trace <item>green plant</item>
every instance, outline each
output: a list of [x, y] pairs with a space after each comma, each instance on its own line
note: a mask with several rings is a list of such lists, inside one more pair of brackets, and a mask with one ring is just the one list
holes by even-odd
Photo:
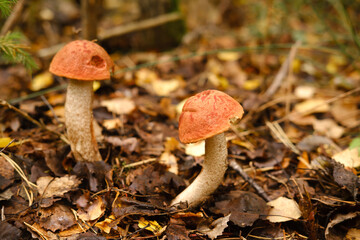
[[[0, 37], [0, 61], [7, 63], [20, 63], [24, 65], [26, 69], [30, 72], [38, 67], [30, 53], [26, 49], [28, 47], [21, 43], [25, 38], [23, 34], [19, 32], [7, 32], [6, 34]], [[12, 7], [16, 2], [16, 0], [0, 0], [0, 11], [2, 17], [7, 17], [11, 12]]]

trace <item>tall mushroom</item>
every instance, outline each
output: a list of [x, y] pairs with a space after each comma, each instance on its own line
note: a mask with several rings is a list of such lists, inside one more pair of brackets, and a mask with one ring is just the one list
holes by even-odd
[[243, 108], [238, 102], [228, 95], [220, 91], [214, 90], [207, 90], [190, 97], [185, 103], [182, 110], [179, 121], [179, 139], [184, 143], [193, 143], [205, 139], [205, 159], [200, 173], [194, 181], [172, 201], [171, 206], [183, 202], [187, 202], [188, 206], [194, 207], [204, 201], [208, 196], [214, 192], [221, 183], [227, 168], [227, 145], [224, 132], [229, 129], [231, 123], [242, 118], [243, 114]]
[[71, 145], [71, 149], [76, 160], [90, 162], [102, 160], [94, 134], [93, 127], [92, 100], [93, 102], [93, 80], [104, 80], [110, 78], [110, 70], [114, 65], [110, 57], [102, 47], [93, 42], [85, 40], [77, 40], [69, 43], [62, 48], [54, 57], [50, 65], [50, 72], [56, 75], [65, 77], [69, 79], [65, 105], [65, 123], [67, 130], [67, 136]]

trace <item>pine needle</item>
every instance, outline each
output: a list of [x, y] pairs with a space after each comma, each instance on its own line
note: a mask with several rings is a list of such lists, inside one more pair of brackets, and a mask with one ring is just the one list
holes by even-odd
[[27, 70], [31, 72], [33, 68], [34, 69], [38, 68], [38, 67], [34, 60], [30, 54], [30, 53], [25, 50], [28, 47], [20, 43], [25, 38], [23, 34], [19, 32], [9, 32], [5, 35], [0, 37], [0, 52], [2, 52], [3, 53], [1, 57], [4, 62], [9, 63], [19, 63], [24, 65]]
[[15, 4], [18, 1], [16, 0], [0, 0], [0, 9], [1, 15], [2, 17], [6, 17], [10, 15], [12, 8]]

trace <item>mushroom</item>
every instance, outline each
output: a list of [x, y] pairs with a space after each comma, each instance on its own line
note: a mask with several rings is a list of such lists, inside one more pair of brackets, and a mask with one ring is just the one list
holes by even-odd
[[171, 206], [186, 201], [189, 207], [195, 207], [205, 200], [208, 196], [214, 192], [221, 183], [227, 168], [227, 145], [224, 132], [229, 129], [230, 125], [236, 121], [241, 119], [243, 115], [243, 108], [238, 102], [228, 95], [220, 91], [214, 90], [207, 90], [190, 97], [184, 104], [179, 121], [179, 137], [181, 142], [186, 143], [193, 143], [205, 139], [205, 159], [200, 173], [194, 181], [172, 201]]
[[65, 125], [67, 129], [67, 136], [70, 142], [72, 152], [76, 160], [90, 162], [102, 160], [94, 134], [93, 127], [92, 101], [93, 99], [93, 80], [104, 80], [110, 78], [110, 70], [114, 65], [110, 57], [102, 47], [93, 42], [85, 40], [77, 40], [69, 43], [59, 50], [52, 60], [49, 71], [56, 75], [68, 78], [69, 80], [67, 91], [65, 106]]

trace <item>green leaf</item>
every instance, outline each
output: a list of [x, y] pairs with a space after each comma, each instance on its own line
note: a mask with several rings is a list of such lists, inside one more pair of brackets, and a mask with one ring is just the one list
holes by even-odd
[[350, 149], [357, 148], [360, 155], [360, 136], [352, 140], [349, 146]]

